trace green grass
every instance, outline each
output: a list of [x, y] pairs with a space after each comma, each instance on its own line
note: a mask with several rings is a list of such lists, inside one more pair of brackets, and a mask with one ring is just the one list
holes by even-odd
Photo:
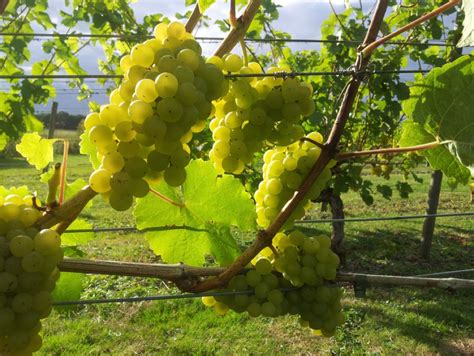
[[[351, 289], [347, 287], [344, 299], [344, 309], [347, 321], [333, 338], [325, 339], [313, 336], [307, 329], [301, 328], [294, 317], [252, 319], [246, 315], [230, 313], [223, 317], [216, 316], [197, 300], [187, 300], [98, 305], [66, 310], [57, 308], [44, 324], [44, 346], [39, 354], [52, 355], [112, 354], [117, 355], [148, 354], [350, 354], [362, 354], [439, 353], [448, 355], [474, 352], [474, 307], [472, 291], [449, 291], [430, 289], [377, 287], [368, 289], [366, 299], [355, 299]], [[420, 259], [418, 253], [422, 220], [352, 223], [346, 225], [347, 271], [409, 275], [438, 271], [474, 268], [474, 222], [472, 218], [438, 218], [431, 258], [429, 262]], [[429, 174], [421, 174], [424, 184], [413, 183], [414, 190], [408, 201], [395, 196], [389, 202], [378, 196], [373, 206], [367, 207], [354, 191], [343, 195], [346, 217], [375, 216], [386, 216], [424, 213], [429, 178]], [[82, 298], [104, 298], [179, 293], [172, 286], [153, 279], [106, 276], [88, 276]], [[140, 233], [103, 233], [83, 248], [87, 257], [131, 261], [157, 261]], [[5, 186], [27, 184], [44, 196], [45, 190], [38, 182], [38, 174], [20, 160], [0, 160], [0, 181]], [[118, 213], [107, 207], [100, 199], [96, 199], [94, 210], [83, 216], [97, 226], [131, 226], [133, 222], [130, 212]], [[439, 211], [444, 212], [472, 210], [468, 188], [460, 187], [453, 192], [443, 183]], [[89, 166], [84, 157], [72, 156], [69, 162], [71, 178], [87, 178]], [[330, 224], [303, 225], [305, 231], [330, 233]], [[329, 217], [329, 212], [311, 211], [311, 218]], [[242, 246], [249, 243], [249, 235], [237, 236]], [[388, 184], [392, 186], [401, 178], [395, 174]], [[373, 177], [374, 184], [385, 183], [384, 179]]]

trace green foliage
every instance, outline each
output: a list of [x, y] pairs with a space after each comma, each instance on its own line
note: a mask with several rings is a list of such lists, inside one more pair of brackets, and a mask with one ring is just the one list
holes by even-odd
[[35, 166], [38, 170], [42, 169], [52, 162], [54, 153], [53, 146], [57, 139], [45, 139], [41, 137], [38, 133], [34, 132], [32, 133], [27, 133], [23, 135], [20, 143], [16, 145], [16, 149], [21, 155], [27, 159], [28, 163]]
[[[450, 152], [446, 147], [442, 146], [436, 148], [424, 151], [421, 151], [417, 154], [421, 155], [427, 159], [433, 169], [438, 170], [436, 169], [442, 170], [445, 175], [454, 179], [459, 183], [466, 184], [470, 181], [470, 174], [468, 169], [454, 156]], [[406, 120], [403, 124], [401, 137], [399, 143], [401, 147], [413, 146], [436, 141], [436, 137], [432, 135], [423, 128], [423, 126], [411, 120]]]
[[459, 47], [474, 46], [474, 0], [462, 0], [462, 9], [464, 13], [463, 29], [462, 36], [457, 45]]
[[52, 294], [54, 301], [64, 301], [79, 300], [83, 289], [83, 284], [85, 275], [81, 273], [76, 273], [62, 272], [58, 281], [57, 282], [56, 287]]
[[67, 232], [67, 230], [88, 230], [92, 229], [92, 225], [87, 221], [80, 219], [76, 219], [72, 223], [61, 237], [62, 247], [70, 247], [74, 246], [83, 245], [95, 238], [95, 234], [92, 232]]
[[[231, 226], [235, 226], [241, 230], [251, 230], [255, 228], [255, 206], [250, 196], [238, 180], [230, 175], [219, 176], [211, 163], [200, 160], [196, 160], [191, 162], [187, 169], [187, 179], [181, 190], [170, 187], [163, 182], [154, 187], [158, 191], [175, 202], [184, 205], [183, 207], [174, 206], [150, 194], [146, 197], [138, 200], [134, 213], [138, 228], [146, 231], [146, 236], [154, 252], [167, 262], [181, 262], [193, 265], [202, 265], [207, 255], [212, 256], [219, 265], [226, 265], [232, 262], [240, 252], [238, 247], [231, 233]], [[163, 226], [158, 231], [150, 230], [156, 226]]]
[[422, 153], [434, 168], [442, 170], [449, 177], [455, 177], [458, 182], [466, 184], [469, 178], [469, 172], [464, 166], [474, 166], [474, 149], [471, 144], [474, 136], [474, 124], [471, 119], [474, 111], [474, 56], [468, 55], [460, 58], [453, 62], [432, 70], [425, 78], [414, 83], [410, 89], [411, 97], [403, 103], [404, 110], [409, 119], [403, 124], [400, 145], [407, 146], [421, 144], [435, 141], [438, 139], [442, 141], [447, 140], [452, 141], [448, 146]]
[[203, 13], [216, 1], [214, 0], [198, 0], [199, 9], [201, 13]]

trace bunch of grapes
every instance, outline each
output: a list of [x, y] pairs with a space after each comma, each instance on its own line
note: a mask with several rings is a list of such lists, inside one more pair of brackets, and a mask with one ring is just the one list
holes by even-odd
[[219, 68], [211, 63], [206, 63], [201, 55], [201, 47], [179, 22], [173, 22], [168, 25], [161, 22], [155, 29], [155, 38], [133, 46], [130, 55], [123, 56], [120, 65], [124, 73], [124, 80], [118, 88], [111, 92], [109, 104], [101, 106], [99, 113], [92, 113], [87, 116], [84, 124], [86, 131], [83, 139], [88, 139], [97, 148], [97, 159], [100, 164], [90, 178], [89, 182], [92, 189], [105, 197], [113, 208], [120, 211], [126, 210], [133, 204], [133, 197], [144, 197], [149, 190], [148, 182], [163, 178], [170, 186], [179, 186], [186, 180], [185, 168], [190, 160], [190, 149], [188, 145], [194, 133], [202, 131], [212, 110], [212, 102], [226, 93], [228, 84]]
[[235, 276], [224, 291], [234, 292], [234, 295], [224, 295], [212, 297], [203, 297], [202, 301], [207, 306], [213, 307], [217, 314], [223, 315], [230, 309], [239, 312], [246, 312], [253, 317], [262, 316], [273, 317], [287, 314], [294, 315], [299, 315], [301, 325], [310, 327], [315, 333], [330, 337], [334, 334], [336, 327], [344, 323], [344, 316], [341, 310], [340, 299], [342, 295], [342, 289], [324, 285], [326, 281], [333, 280], [336, 276], [336, 270], [339, 263], [339, 257], [330, 250], [330, 240], [327, 236], [307, 237], [301, 232], [296, 230], [287, 235], [283, 233], [276, 234], [273, 243], [273, 251], [269, 248], [264, 249], [253, 261], [254, 268], [249, 270], [244, 274]]
[[[311, 115], [314, 111], [315, 105], [311, 97], [313, 90], [311, 85], [295, 78], [267, 77], [263, 78], [247, 77], [240, 77], [229, 83], [229, 92], [221, 99], [215, 102], [215, 117], [210, 124], [213, 135], [214, 142], [210, 157], [217, 169], [222, 172], [240, 174], [244, 169], [244, 165], [251, 162], [255, 153], [261, 149], [266, 143], [273, 145], [288, 145], [304, 136], [304, 132], [300, 124], [302, 117]], [[258, 63], [249, 63], [247, 67], [242, 65], [242, 59], [233, 53], [221, 59], [217, 57], [212, 57], [207, 61], [215, 64], [227, 73], [254, 74], [263, 73]], [[272, 67], [267, 72], [272, 73], [282, 72], [283, 68]]]
[[33, 207], [31, 197], [22, 197], [16, 194], [10, 194], [5, 197], [0, 208], [0, 355], [16, 354], [27, 355], [39, 350], [42, 344], [42, 340], [38, 333], [42, 329], [40, 320], [48, 316], [52, 308], [52, 302], [51, 293], [59, 276], [57, 265], [63, 258], [63, 253], [60, 247], [61, 242], [60, 237], [55, 231], [47, 229], [39, 230], [33, 226], [41, 213]]
[[[283, 206], [293, 195], [309, 172], [321, 153], [321, 149], [312, 142], [308, 141], [298, 141], [286, 147], [277, 147], [266, 151], [264, 155], [263, 176], [264, 180], [259, 185], [258, 189], [254, 194], [257, 210], [257, 223], [264, 228], [268, 227], [281, 210]], [[305, 206], [309, 200], [313, 200], [317, 198], [325, 187], [331, 177], [330, 164], [324, 168], [324, 169], [319, 177], [312, 187], [304, 201], [298, 207], [288, 221], [286, 227], [290, 227], [293, 220], [303, 218], [305, 211]], [[321, 144], [324, 138], [317, 132], [312, 132], [305, 137]]]

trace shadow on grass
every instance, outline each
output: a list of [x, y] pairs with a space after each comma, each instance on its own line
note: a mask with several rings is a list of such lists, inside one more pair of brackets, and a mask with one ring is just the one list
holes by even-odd
[[[372, 303], [366, 303], [358, 307], [359, 311], [370, 316], [370, 322], [375, 323], [378, 327], [389, 331], [396, 330], [396, 334], [402, 335], [418, 343], [422, 343], [430, 347], [435, 347], [437, 351], [446, 354], [467, 354], [468, 350], [462, 349], [455, 345], [451, 337], [465, 337], [466, 333], [473, 336], [474, 314], [474, 306], [470, 301], [469, 292], [458, 295], [451, 295], [446, 292], [437, 290], [437, 293], [422, 290], [416, 292], [405, 300], [406, 304], [392, 305], [382, 305], [379, 300], [380, 296], [376, 296]], [[416, 306], [411, 302], [416, 297]]]

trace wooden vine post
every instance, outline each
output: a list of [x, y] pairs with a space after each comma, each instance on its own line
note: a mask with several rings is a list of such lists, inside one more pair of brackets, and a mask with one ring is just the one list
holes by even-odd
[[[439, 170], [435, 170], [432, 175], [428, 196], [427, 209], [426, 211], [427, 215], [433, 215], [437, 213], [441, 188], [443, 173]], [[421, 254], [424, 259], [429, 259], [431, 248], [434, 232], [436, 220], [436, 216], [428, 216], [424, 221], [422, 232]]]

